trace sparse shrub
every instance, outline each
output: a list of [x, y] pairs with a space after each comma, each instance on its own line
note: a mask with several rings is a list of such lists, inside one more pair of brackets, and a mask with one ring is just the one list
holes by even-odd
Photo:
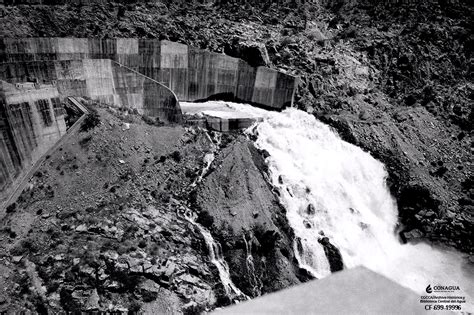
[[13, 203], [8, 206], [7, 205], [6, 212], [7, 213], [11, 213], [15, 211], [17, 206], [15, 202], [13, 202]]
[[133, 235], [140, 229], [137, 226], [133, 225], [129, 225], [125, 228], [124, 232], [124, 236], [128, 238], [131, 237], [135, 236]]
[[54, 189], [52, 187], [48, 187], [50, 188], [45, 192], [46, 197], [51, 198], [49, 199], [54, 198], [55, 194]]
[[295, 41], [293, 37], [289, 36], [285, 36], [281, 41], [280, 43], [282, 47], [289, 45], [289, 44], [293, 44]]
[[181, 162], [182, 158], [182, 156], [180, 152], [179, 151], [175, 151], [170, 155], [173, 160], [178, 163]]
[[155, 119], [153, 119], [153, 118], [146, 115], [144, 115], [143, 114], [142, 119], [146, 124], [150, 125], [154, 125], [155, 123]]
[[13, 248], [10, 250], [10, 254], [13, 256], [19, 256], [29, 252], [32, 253], [34, 253], [38, 251], [38, 249], [36, 245], [29, 240], [23, 240]]
[[143, 249], [144, 248], [147, 246], [147, 242], [144, 240], [140, 240], [138, 244], [138, 247]]
[[4, 227], [4, 228], [0, 230], [0, 232], [2, 232], [9, 235], [11, 239], [12, 238], [16, 238], [16, 233], [13, 231], [12, 231], [10, 227]]
[[[153, 256], [157, 256], [159, 253], [160, 248], [155, 242], [152, 246], [151, 251], [150, 249], [150, 254]], [[156, 258], [153, 258], [152, 260], [152, 264], [157, 264], [157, 262]]]
[[104, 252], [108, 250], [112, 250], [119, 251], [117, 250], [121, 247], [120, 246], [118, 243], [114, 242], [110, 241], [112, 240], [108, 240], [102, 245], [101, 250], [102, 251]]
[[118, 251], [116, 252], [120, 255], [126, 254], [128, 251], [128, 247], [127, 247], [123, 245], [119, 245], [119, 246], [116, 251]]
[[94, 212], [95, 209], [92, 207], [88, 207], [85, 209], [86, 213], [90, 213], [89, 214]]
[[185, 172], [185, 176], [188, 178], [193, 178], [195, 175], [195, 173], [193, 169], [187, 168], [186, 168]]
[[100, 117], [98, 113], [94, 110], [92, 109], [87, 115], [82, 124], [80, 128], [81, 133], [82, 132], [86, 132], [94, 128], [98, 125], [100, 124]]
[[79, 143], [81, 147], [85, 147], [89, 144], [92, 139], [92, 135], [89, 135], [85, 137], [79, 141]]
[[97, 225], [99, 221], [100, 220], [96, 217], [94, 216], [90, 216], [85, 219], [86, 224], [91, 225]]
[[134, 314], [139, 312], [141, 308], [141, 304], [138, 301], [134, 300], [130, 303], [130, 304], [128, 308], [129, 314]]
[[128, 110], [127, 112], [126, 110], [124, 114], [119, 114], [119, 118], [126, 123], [134, 123], [134, 117], [128, 114]]
[[144, 302], [148, 303], [153, 301], [157, 299], [159, 293], [150, 291], [144, 290], [141, 291], [141, 296]]
[[350, 26], [341, 33], [340, 36], [343, 39], [349, 38], [353, 38], [357, 37], [357, 30], [354, 26]]
[[163, 203], [167, 203], [170, 201], [170, 197], [169, 194], [164, 191], [160, 190], [156, 189], [158, 190], [151, 191], [153, 192], [151, 194], [153, 198], [154, 198], [158, 201], [162, 201]]

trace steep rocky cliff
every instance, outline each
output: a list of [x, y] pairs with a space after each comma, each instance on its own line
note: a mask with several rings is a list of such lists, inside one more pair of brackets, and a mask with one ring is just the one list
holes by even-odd
[[240, 137], [227, 148], [222, 151], [214, 163], [213, 170], [207, 177], [196, 193], [195, 203], [201, 212], [201, 218], [208, 215], [212, 218], [211, 222], [206, 222], [221, 243], [235, 283], [249, 296], [254, 297], [299, 283], [308, 279], [308, 275], [303, 271], [299, 270], [293, 251], [293, 233], [286, 220], [285, 211], [276, 198], [265, 178], [265, 166], [262, 156], [247, 139]]

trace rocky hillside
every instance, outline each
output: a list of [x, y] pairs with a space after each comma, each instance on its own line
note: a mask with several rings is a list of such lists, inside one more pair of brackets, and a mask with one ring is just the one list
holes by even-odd
[[[35, 174], [17, 201], [9, 207], [0, 222], [0, 287], [5, 288], [0, 293], [0, 311], [35, 310], [39, 313], [71, 311], [143, 311], [150, 314], [165, 313], [194, 313], [230, 304], [232, 297], [227, 296], [220, 280], [218, 271], [210, 259], [207, 246], [199, 229], [179, 214], [188, 207], [200, 215], [198, 221], [209, 228], [213, 226], [213, 218], [205, 206], [198, 207], [195, 183], [204, 166], [204, 156], [216, 146], [208, 135], [201, 130], [192, 128], [155, 126], [152, 119], [110, 107], [100, 109], [88, 117], [81, 127], [82, 131], [51, 155]], [[262, 174], [252, 161], [251, 144], [247, 139], [227, 135], [217, 150], [244, 150], [238, 155], [246, 162], [247, 174], [261, 187], [247, 187], [257, 196], [270, 200], [268, 208], [259, 208], [258, 200], [249, 200], [247, 208], [240, 210], [238, 215], [247, 217], [246, 239], [252, 248], [232, 264], [234, 281], [241, 288], [255, 280], [264, 284], [258, 291], [244, 290], [250, 296], [271, 292], [308, 278], [300, 274], [291, 253], [292, 236], [284, 220], [272, 218], [274, 208], [278, 209]], [[225, 197], [216, 190], [203, 192], [198, 195], [219, 204], [226, 202]], [[229, 241], [242, 252], [243, 231], [235, 228], [235, 237]], [[254, 254], [257, 268], [256, 274], [245, 272], [247, 258]], [[232, 222], [233, 213], [215, 214], [215, 223]], [[243, 168], [225, 169], [227, 176], [238, 179]], [[267, 235], [273, 236], [273, 244], [265, 244]], [[270, 263], [262, 266], [260, 262], [265, 256]], [[263, 226], [258, 218], [267, 218]]]
[[[242, 58], [255, 65], [266, 65], [301, 76], [301, 83], [296, 98], [296, 105], [336, 128], [345, 139], [367, 150], [387, 166], [391, 189], [399, 204], [401, 239], [412, 241], [427, 239], [433, 242], [445, 244], [473, 254], [474, 196], [472, 166], [473, 141], [472, 137], [474, 86], [472, 81], [473, 59], [473, 5], [467, 1], [419, 1], [395, 3], [357, 0], [314, 3], [309, 1], [207, 1], [203, 4], [193, 1], [157, 1], [123, 4], [112, 1], [108, 4], [48, 6], [0, 6], [0, 36], [148, 37], [172, 40]], [[232, 214], [233, 202], [240, 202], [231, 189], [238, 183], [225, 178], [226, 173], [217, 169], [209, 177], [209, 182], [196, 192], [195, 203], [215, 218], [210, 226], [221, 227], [228, 218], [236, 218], [230, 224], [233, 232], [215, 233], [225, 245], [227, 255], [236, 261], [242, 260], [250, 240], [253, 248], [260, 248], [261, 232], [253, 233], [240, 229], [253, 217], [256, 226], [265, 226], [283, 248], [291, 235], [283, 231], [278, 219], [281, 211], [271, 198], [262, 204], [261, 196], [248, 196], [247, 200], [254, 200], [260, 207], [274, 211], [276, 215], [265, 217], [248, 206], [244, 217]], [[229, 167], [229, 159], [236, 159], [237, 164], [252, 160], [253, 152], [238, 141], [232, 154], [227, 157], [225, 149], [218, 160], [224, 170]], [[206, 201], [206, 194], [214, 188], [212, 181], [221, 181], [226, 184], [218, 192], [231, 200], [213, 208]], [[259, 251], [257, 260], [279, 259], [277, 269], [292, 261], [291, 253], [278, 249], [270, 254]], [[251, 280], [247, 293], [274, 289], [268, 284]], [[282, 283], [289, 284], [302, 280], [301, 276], [291, 266], [289, 275], [283, 275]], [[256, 274], [264, 275], [263, 267], [256, 263]], [[239, 175], [239, 183], [253, 179], [245, 175]], [[228, 235], [236, 235], [237, 240], [228, 241]]]

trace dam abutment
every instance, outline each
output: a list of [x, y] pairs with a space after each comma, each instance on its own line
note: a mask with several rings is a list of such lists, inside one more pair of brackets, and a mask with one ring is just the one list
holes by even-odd
[[[200, 101], [210, 99], [223, 99], [243, 102], [277, 110], [292, 104], [298, 78], [269, 68], [252, 66], [240, 59], [191, 47], [180, 43], [150, 39], [122, 38], [111, 39], [85, 38], [2, 38], [0, 42], [0, 75], [2, 102], [0, 109], [0, 153], [2, 158], [0, 166], [0, 200], [5, 200], [19, 181], [24, 180], [29, 171], [66, 133], [65, 117], [60, 112], [61, 103], [72, 97], [86, 97], [99, 102], [136, 110], [143, 115], [154, 117], [165, 123], [181, 123], [183, 119], [179, 101]], [[26, 102], [18, 99], [19, 95], [31, 97]], [[23, 92], [28, 85], [28, 93]]]

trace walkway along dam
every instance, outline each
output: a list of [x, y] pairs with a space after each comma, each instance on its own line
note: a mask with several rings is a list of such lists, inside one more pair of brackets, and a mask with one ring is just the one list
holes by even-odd
[[179, 123], [183, 119], [179, 101], [195, 101], [211, 99], [221, 99], [244, 102], [267, 108], [279, 109], [291, 105], [298, 78], [266, 67], [252, 67], [242, 60], [221, 54], [198, 49], [179, 43], [149, 39], [28, 38], [16, 39], [0, 38], [0, 79], [2, 83], [0, 91], [0, 204], [2, 204], [32, 167], [66, 132], [66, 127], [61, 103], [66, 101], [68, 97], [86, 97], [104, 103], [138, 110], [140, 114], [158, 118], [165, 123]]

